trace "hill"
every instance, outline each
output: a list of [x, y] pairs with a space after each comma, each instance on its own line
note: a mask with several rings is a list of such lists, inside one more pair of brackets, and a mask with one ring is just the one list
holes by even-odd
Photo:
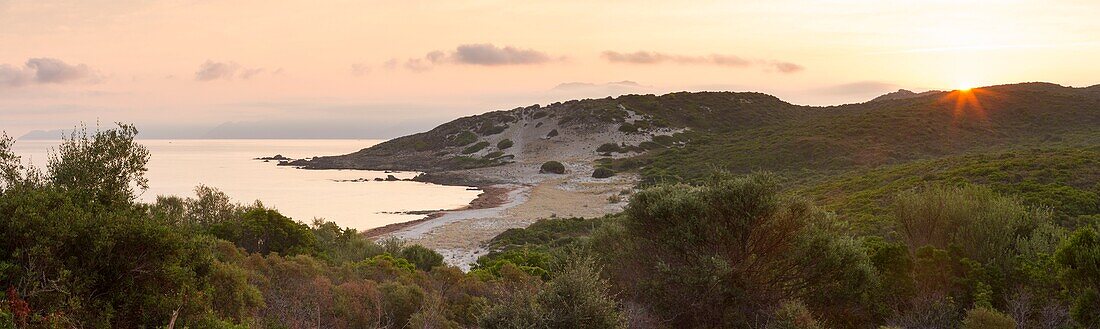
[[[1055, 143], [1071, 145], [1089, 144], [1100, 138], [1100, 93], [1096, 87], [1074, 88], [1047, 83], [1021, 83], [959, 91], [915, 94], [899, 99], [881, 99], [866, 103], [819, 107], [793, 105], [767, 94], [723, 92], [675, 93], [663, 95], [629, 95], [613, 98], [579, 100], [493, 112], [458, 119], [423, 133], [402, 137], [348, 155], [327, 157], [296, 163], [311, 169], [340, 168], [412, 170], [438, 172], [498, 166], [536, 166], [545, 160], [556, 159], [588, 166], [608, 166], [620, 171], [638, 171], [646, 182], [666, 180], [693, 180], [717, 167], [738, 173], [760, 170], [788, 172], [798, 177], [812, 176], [806, 173], [834, 173], [961, 154]], [[618, 145], [609, 152], [596, 152], [602, 144]], [[509, 139], [511, 146], [503, 150], [498, 144]]]

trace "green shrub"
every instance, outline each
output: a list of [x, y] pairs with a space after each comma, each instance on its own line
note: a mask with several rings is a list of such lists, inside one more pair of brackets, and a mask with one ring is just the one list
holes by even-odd
[[461, 154], [470, 154], [475, 153], [481, 150], [490, 145], [490, 143], [485, 141], [482, 141], [470, 146], [469, 146], [462, 150]]
[[464, 131], [454, 136], [448, 144], [452, 146], [463, 146], [468, 145], [477, 141], [478, 136], [472, 132], [468, 131]]
[[488, 136], [495, 135], [501, 133], [509, 127], [506, 125], [487, 125], [482, 127], [479, 133], [484, 136]]
[[615, 175], [615, 171], [607, 168], [601, 167], [596, 167], [592, 174], [592, 177], [600, 179], [607, 178], [611, 177]]
[[962, 326], [963, 329], [1015, 329], [1017, 326], [1017, 322], [1009, 316], [990, 308], [978, 307], [968, 311], [963, 321]]
[[766, 329], [822, 329], [823, 327], [813, 316], [809, 309], [800, 301], [795, 300], [783, 303], [775, 313], [774, 318], [767, 324]]
[[443, 256], [432, 250], [419, 245], [411, 245], [403, 249], [400, 254], [400, 257], [405, 259], [414, 264], [417, 269], [424, 271], [428, 271], [437, 266], [443, 265]]
[[543, 111], [536, 111], [532, 116], [533, 119], [539, 119], [544, 117], [547, 116], [547, 112]]
[[540, 169], [540, 173], [564, 174], [566, 170], [564, 165], [560, 162], [556, 161], [547, 161], [541, 165]]
[[629, 123], [624, 123], [619, 126], [618, 131], [629, 134], [638, 132], [638, 128], [636, 126]]
[[554, 129], [547, 134], [547, 138], [550, 138], [555, 137], [559, 135], [559, 133], [557, 129]]
[[598, 265], [592, 260], [584, 256], [571, 256], [562, 266], [562, 271], [554, 276], [538, 294], [536, 299], [544, 313], [548, 328], [589, 328], [593, 329], [616, 328], [623, 328], [625, 324], [617, 308], [617, 301], [611, 297], [611, 288], [609, 283], [600, 276]]
[[1084, 327], [1100, 327], [1100, 234], [1090, 227], [1086, 227], [1077, 230], [1069, 238], [1065, 239], [1055, 253], [1055, 260], [1061, 268], [1063, 285], [1076, 296], [1071, 311], [1072, 318]]
[[[864, 299], [874, 283], [874, 269], [860, 244], [830, 225], [829, 217], [799, 200], [792, 200], [779, 193], [780, 187], [776, 177], [764, 174], [741, 177], [718, 174], [701, 187], [679, 184], [654, 187], [636, 193], [622, 215], [622, 229], [607, 228], [593, 239], [611, 269], [613, 281], [630, 296], [635, 296], [672, 327], [751, 327], [763, 325], [760, 321], [771, 316], [772, 307], [782, 301], [782, 296], [800, 298], [812, 309], [822, 309], [822, 320], [842, 325], [865, 322], [869, 313]], [[810, 279], [815, 287], [814, 293], [804, 293], [798, 286]]]
[[637, 146], [645, 150], [653, 150], [663, 148], [664, 146], [655, 142], [651, 141], [645, 141], [641, 143]]
[[514, 142], [509, 139], [505, 139], [500, 141], [497, 144], [497, 148], [501, 150], [504, 150], [509, 148], [513, 146]]
[[619, 144], [613, 143], [605, 143], [596, 148], [596, 152], [603, 153], [608, 153], [621, 152], [622, 150]]
[[257, 208], [244, 213], [238, 221], [227, 221], [212, 225], [209, 230], [214, 236], [234, 243], [247, 251], [266, 255], [273, 252], [283, 255], [310, 254], [315, 253], [317, 246], [316, 238], [307, 225], [293, 220], [272, 209]]

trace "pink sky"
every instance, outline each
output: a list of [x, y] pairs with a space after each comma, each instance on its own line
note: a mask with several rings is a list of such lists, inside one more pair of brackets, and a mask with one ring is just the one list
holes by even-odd
[[1093, 1], [573, 1], [290, 1], [102, 1], [0, 0], [0, 130], [17, 137], [31, 130], [66, 128], [82, 122], [133, 122], [153, 130], [206, 129], [228, 122], [279, 125], [344, 123], [345, 129], [365, 129], [363, 137], [380, 137], [427, 128], [457, 116], [570, 99], [636, 93], [706, 90], [762, 91], [793, 103], [819, 105], [858, 102], [898, 88], [920, 90], [1043, 80], [1070, 86], [1093, 85], [1100, 74], [1100, 3]]

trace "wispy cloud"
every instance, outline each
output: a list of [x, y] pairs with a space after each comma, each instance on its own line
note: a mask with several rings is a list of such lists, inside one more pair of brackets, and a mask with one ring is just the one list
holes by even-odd
[[7, 64], [0, 64], [0, 87], [18, 87], [35, 84], [62, 84], [83, 82], [84, 83], [94, 83], [100, 81], [100, 75], [85, 64], [69, 64], [55, 58], [29, 58], [21, 67]]
[[231, 80], [237, 78], [246, 80], [254, 77], [267, 71], [263, 68], [246, 68], [237, 63], [232, 61], [226, 62], [219, 62], [208, 60], [200, 65], [199, 69], [195, 73], [195, 81]]
[[[466, 44], [457, 46], [454, 50], [450, 51], [435, 50], [427, 53], [422, 57], [407, 59], [400, 65], [409, 70], [416, 71], [425, 71], [439, 65], [451, 64], [460, 65], [495, 66], [518, 65], [535, 65], [554, 61], [553, 57], [544, 52], [532, 49], [525, 49], [509, 46], [500, 47], [488, 43], [484, 44]], [[391, 59], [382, 65], [388, 68], [394, 68], [398, 66], [398, 59]]]
[[671, 54], [651, 51], [621, 52], [611, 51], [602, 52], [602, 57], [609, 62], [614, 63], [639, 64], [643, 65], [650, 64], [662, 64], [666, 63], [722, 66], [733, 67], [741, 67], [760, 66], [783, 73], [794, 73], [805, 69], [801, 65], [789, 62], [770, 60], [755, 60], [733, 55], [724, 54], [694, 55]]

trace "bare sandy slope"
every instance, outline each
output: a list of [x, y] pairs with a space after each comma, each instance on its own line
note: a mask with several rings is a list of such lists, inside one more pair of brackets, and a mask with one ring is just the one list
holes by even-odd
[[[445, 256], [445, 262], [466, 270], [480, 256], [486, 254], [485, 243], [507, 229], [525, 227], [543, 218], [560, 217], [597, 217], [621, 211], [625, 203], [610, 200], [612, 196], [629, 193], [637, 181], [636, 175], [622, 174], [606, 179], [591, 179], [595, 161], [602, 157], [622, 157], [628, 154], [600, 155], [595, 150], [603, 143], [635, 145], [641, 142], [651, 140], [653, 135], [669, 135], [679, 130], [665, 129], [643, 134], [620, 132], [618, 124], [603, 124], [563, 127], [553, 118], [528, 119], [512, 125], [504, 132], [484, 139], [494, 145], [502, 139], [511, 139], [515, 145], [504, 151], [514, 156], [515, 162], [500, 166], [445, 172], [474, 181], [507, 182], [496, 186], [508, 188], [509, 192], [500, 207], [447, 211], [425, 220], [403, 226], [375, 238], [395, 237], [433, 249]], [[565, 164], [567, 171], [565, 175], [543, 174], [538, 171], [541, 164], [549, 160], [559, 161]], [[629, 123], [642, 118], [630, 112]], [[469, 156], [478, 157], [489, 151], [483, 150]], [[548, 137], [556, 129], [559, 135]]]

